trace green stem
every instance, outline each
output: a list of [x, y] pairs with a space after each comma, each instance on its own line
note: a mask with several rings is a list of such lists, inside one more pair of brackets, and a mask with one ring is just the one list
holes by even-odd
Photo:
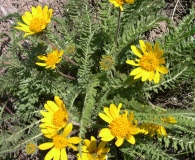
[[117, 29], [116, 34], [116, 45], [118, 49], [118, 40], [120, 28], [121, 15], [121, 11], [119, 7], [118, 21]]

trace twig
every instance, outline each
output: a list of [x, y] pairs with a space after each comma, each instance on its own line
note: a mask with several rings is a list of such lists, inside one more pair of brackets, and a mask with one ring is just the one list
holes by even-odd
[[173, 20], [173, 17], [175, 13], [177, 6], [177, 5], [179, 1], [180, 0], [177, 0], [177, 1], [174, 8], [171, 19]]
[[73, 77], [65, 74], [61, 72], [58, 70], [57, 71], [58, 73], [63, 76], [70, 79], [74, 80], [77, 79]]
[[65, 55], [63, 53], [63, 57], [67, 60], [74, 65], [78, 66], [78, 64]]

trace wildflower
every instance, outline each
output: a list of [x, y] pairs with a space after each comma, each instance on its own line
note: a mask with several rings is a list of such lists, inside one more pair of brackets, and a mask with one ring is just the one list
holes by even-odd
[[53, 50], [53, 51], [47, 54], [46, 56], [42, 55], [38, 56], [38, 59], [45, 61], [45, 63], [36, 62], [37, 65], [45, 67], [47, 69], [49, 68], [54, 69], [56, 68], [56, 64], [60, 63], [62, 59], [63, 52], [64, 52], [63, 50], [59, 51], [57, 50]]
[[25, 150], [28, 155], [32, 155], [31, 154], [35, 153], [37, 146], [35, 143], [30, 142], [26, 144], [26, 149]]
[[117, 142], [116, 140], [115, 144], [117, 147], [121, 146], [125, 138], [129, 143], [134, 144], [135, 144], [135, 139], [133, 135], [135, 135], [143, 131], [141, 129], [137, 127], [137, 121], [133, 121], [134, 117], [134, 113], [133, 115], [132, 111], [129, 117], [127, 117], [127, 111], [125, 111], [125, 113], [121, 115], [119, 113], [122, 106], [122, 104], [120, 103], [117, 108], [114, 104], [110, 104], [110, 108], [106, 107], [104, 107], [104, 110], [105, 114], [101, 113], [99, 113], [99, 116], [105, 121], [109, 123], [109, 124], [108, 128], [104, 128], [100, 130], [99, 136], [100, 136], [102, 141], [106, 141], [107, 142], [112, 140], [117, 137]]
[[[159, 136], [167, 136], [167, 134], [166, 129], [162, 126], [157, 124], [149, 123], [144, 123], [140, 125], [140, 129], [141, 127], [144, 131], [145, 129], [145, 134], [150, 134], [151, 138], [152, 137], [156, 134]], [[175, 117], [169, 116], [168, 117], [164, 117], [160, 118], [163, 123], [174, 123], [178, 122], [173, 118]]]
[[81, 142], [81, 138], [77, 137], [72, 137], [68, 138], [67, 136], [71, 133], [72, 129], [73, 128], [72, 123], [69, 123], [64, 129], [62, 134], [56, 134], [56, 135], [52, 137], [52, 142], [47, 142], [40, 145], [37, 147], [41, 150], [46, 150], [51, 148], [51, 149], [46, 155], [44, 159], [45, 160], [51, 160], [52, 158], [56, 160], [68, 160], [67, 153], [66, 154], [66, 149], [67, 147], [71, 148], [75, 151], [77, 151], [78, 150], [74, 144], [77, 144]]
[[102, 70], [107, 71], [111, 69], [114, 65], [114, 61], [112, 57], [110, 56], [103, 56], [100, 62], [100, 66]]
[[134, 0], [108, 0], [112, 3], [113, 3], [115, 7], [120, 7], [120, 10], [123, 11], [123, 7], [122, 7], [125, 2], [129, 3], [130, 4], [134, 4]]
[[65, 49], [65, 53], [67, 53], [69, 55], [73, 55], [75, 52], [76, 51], [75, 44], [69, 44], [71, 45], [67, 45]]
[[82, 157], [80, 157], [80, 154], [77, 154], [78, 158], [78, 160], [105, 160], [106, 158], [106, 154], [109, 152], [110, 148], [105, 148], [106, 143], [107, 142], [101, 141], [98, 146], [97, 145], [97, 141], [92, 135], [91, 137], [91, 141], [87, 139], [84, 140], [85, 145], [82, 148]]
[[161, 120], [163, 123], [177, 123], [177, 122], [174, 117], [170, 116], [166, 117], [162, 117]]
[[[169, 73], [168, 72], [168, 69], [164, 66], [161, 65], [165, 64], [165, 60], [163, 56], [163, 50], [159, 49], [159, 46], [157, 42], [155, 43], [154, 48], [153, 48], [151, 44], [142, 40], [139, 41], [141, 48], [141, 52], [136, 46], [132, 45], [131, 48], [132, 50], [135, 55], [141, 59], [136, 59], [135, 61], [131, 60], [127, 60], [126, 63], [134, 66], [138, 66], [138, 68], [134, 69], [130, 74], [131, 76], [135, 76], [134, 79], [137, 79], [141, 77], [143, 78], [141, 79], [143, 82], [147, 80], [147, 79], [150, 81], [154, 80], [155, 83], [159, 83], [160, 79], [160, 73], [165, 74]], [[143, 56], [142, 54], [143, 51]]]
[[25, 37], [29, 35], [36, 34], [42, 32], [47, 26], [50, 23], [53, 9], [48, 9], [48, 8], [47, 4], [42, 10], [42, 8], [39, 4], [36, 8], [34, 7], [32, 7], [32, 13], [29, 12], [25, 12], [23, 16], [22, 14], [22, 20], [23, 20], [25, 24], [18, 22], [18, 26], [15, 27], [16, 29], [21, 30], [25, 32], [26, 32], [24, 36]]
[[48, 103], [44, 104], [44, 108], [49, 112], [41, 111], [39, 112], [45, 117], [41, 119], [41, 122], [44, 122], [38, 127], [40, 127], [42, 132], [46, 137], [50, 138], [56, 134], [57, 132], [58, 131], [66, 126], [68, 121], [68, 113], [66, 109], [65, 105], [61, 99], [57, 96], [55, 96], [54, 99], [54, 101], [48, 101], [46, 102]]
[[140, 127], [141, 129], [145, 130], [145, 134], [150, 134], [151, 138], [152, 137], [156, 134], [159, 136], [167, 136], [167, 134], [166, 129], [162, 126], [157, 124], [149, 123], [143, 123], [145, 124], [141, 124]]

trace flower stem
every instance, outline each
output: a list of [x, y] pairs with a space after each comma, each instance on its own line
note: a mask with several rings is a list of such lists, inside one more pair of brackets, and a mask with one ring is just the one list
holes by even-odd
[[74, 80], [77, 79], [69, 75], [67, 75], [61, 72], [57, 69], [57, 72], [61, 75], [65, 77], [70, 79]]
[[63, 57], [67, 60], [74, 65], [78, 66], [78, 64], [65, 55], [63, 53]]
[[121, 15], [121, 11], [119, 7], [118, 21], [117, 29], [116, 34], [116, 45], [118, 49], [118, 39], [120, 28]]

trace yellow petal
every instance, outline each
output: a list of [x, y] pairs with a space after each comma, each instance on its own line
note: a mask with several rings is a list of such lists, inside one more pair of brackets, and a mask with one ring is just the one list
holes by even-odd
[[73, 127], [72, 123], [71, 123], [67, 124], [68, 125], [64, 128], [63, 135], [65, 137], [67, 137], [71, 132]]
[[165, 58], [163, 57], [164, 58], [160, 58], [159, 61], [159, 65], [164, 64], [165, 64]]
[[138, 66], [140, 65], [136, 63], [132, 60], [127, 60], [126, 63], [134, 66]]
[[102, 141], [101, 141], [98, 146], [98, 151], [104, 149], [106, 145], [106, 142]]
[[152, 72], [149, 72], [149, 81], [152, 81], [154, 77], [154, 71], [150, 71]]
[[32, 10], [32, 14], [33, 18], [36, 17], [37, 13], [36, 15], [37, 12], [37, 9], [34, 7], [32, 7], [31, 10]]
[[139, 40], [140, 45], [141, 49], [144, 54], [147, 54], [145, 42], [143, 40]]
[[37, 57], [38, 59], [46, 61], [48, 58], [45, 56], [41, 55]]
[[27, 33], [23, 36], [24, 38], [29, 35], [36, 34], [34, 32], [30, 32], [28, 33]]
[[42, 115], [47, 118], [48, 116], [49, 118], [53, 115], [49, 112], [46, 112], [41, 110], [40, 113]]
[[119, 103], [118, 107], [117, 110], [118, 108], [118, 113], [120, 113], [120, 110], [122, 106], [122, 103]]
[[137, 74], [134, 78], [134, 79], [138, 79], [138, 78], [142, 77], [143, 73], [142, 71], [141, 73]]
[[78, 150], [76, 146], [69, 143], [68, 146], [68, 147], [72, 148], [75, 152], [76, 151]]
[[47, 117], [48, 118], [42, 118], [41, 121], [42, 122], [50, 123], [52, 120], [52, 116], [51, 118]]
[[134, 4], [134, 0], [125, 0], [126, 2], [130, 4]]
[[145, 45], [148, 52], [152, 52], [153, 50], [152, 46], [149, 42], [145, 42]]
[[33, 18], [31, 13], [26, 11], [24, 14], [26, 17], [26, 19], [27, 17], [30, 22], [32, 19]]
[[55, 102], [51, 101], [47, 101], [47, 105], [53, 110], [56, 111], [60, 109], [56, 104]]
[[115, 144], [118, 148], [119, 147], [123, 144], [124, 140], [124, 138], [120, 137], [116, 139], [118, 140], [115, 142]]
[[36, 62], [35, 64], [39, 66], [47, 66], [47, 64], [45, 63]]
[[81, 142], [82, 139], [79, 137], [72, 137], [68, 139], [68, 142], [73, 144], [77, 144]]
[[48, 6], [46, 6], [48, 5], [44, 6], [43, 11], [43, 19], [47, 20], [48, 18]]
[[131, 49], [135, 55], [139, 57], [140, 58], [142, 58], [142, 53], [136, 46], [132, 45], [131, 48]]
[[112, 115], [111, 117], [110, 111], [108, 107], [104, 107], [104, 111], [105, 113], [108, 117], [109, 118], [112, 120], [113, 120]]
[[60, 156], [61, 152], [60, 154], [60, 149], [58, 149], [54, 147], [54, 159], [52, 160], [60, 160]]
[[130, 135], [125, 139], [130, 143], [133, 144], [135, 144], [135, 140], [134, 136]]
[[89, 146], [91, 142], [90, 140], [86, 139], [85, 138], [84, 142], [87, 147], [89, 147]]
[[67, 154], [65, 149], [61, 149], [61, 160], [67, 160], [68, 159]]
[[167, 68], [163, 66], [159, 66], [158, 68], [157, 66], [157, 69], [160, 73], [165, 74], [169, 73], [168, 72], [168, 69]]
[[120, 117], [119, 116], [118, 108], [113, 104], [110, 104], [110, 112], [113, 119]]
[[157, 70], [154, 76], [154, 81], [156, 84], [159, 83], [160, 79], [160, 75], [158, 71]]
[[38, 147], [40, 150], [46, 150], [54, 146], [53, 142], [45, 142], [47, 143], [40, 144]]
[[46, 155], [44, 159], [45, 160], [51, 160], [55, 155], [55, 149], [53, 147]]
[[147, 80], [148, 79], [150, 75], [149, 72], [145, 71], [142, 73], [142, 79], [141, 79], [143, 82]]
[[39, 4], [37, 7], [37, 15], [35, 16], [42, 18], [43, 16], [42, 12], [42, 8]]
[[22, 19], [28, 26], [30, 24], [30, 20], [24, 15], [23, 14]]
[[101, 117], [99, 118], [101, 118], [105, 121], [109, 123], [111, 123], [112, 119], [111, 119], [106, 115], [102, 113], [97, 114]]
[[44, 104], [44, 107], [47, 111], [52, 113], [53, 111], [54, 113], [54, 110], [46, 104]]
[[101, 129], [99, 133], [99, 137], [103, 137], [100, 139], [103, 141], [107, 141], [105, 142], [110, 141], [115, 138], [113, 137], [115, 136], [113, 136], [108, 128], [105, 128]]
[[133, 76], [138, 74], [144, 71], [141, 67], [137, 67], [139, 68], [136, 68], [130, 72], [130, 75]]

